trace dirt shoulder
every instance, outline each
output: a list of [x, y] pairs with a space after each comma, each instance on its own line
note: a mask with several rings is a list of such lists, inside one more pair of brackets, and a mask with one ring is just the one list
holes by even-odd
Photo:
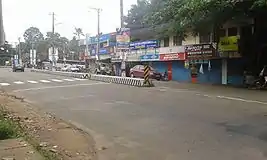
[[6, 116], [19, 124], [24, 132], [25, 132], [25, 136], [28, 142], [32, 145], [48, 159], [52, 159], [55, 160], [59, 159], [68, 160], [93, 160], [97, 159], [97, 156], [95, 148], [95, 143], [92, 137], [88, 134], [80, 130], [74, 126], [70, 124], [47, 113], [42, 112], [41, 110], [31, 104], [26, 102], [22, 99], [2, 92], [0, 95], [0, 103], [2, 106], [2, 110], [4, 110], [7, 115]]

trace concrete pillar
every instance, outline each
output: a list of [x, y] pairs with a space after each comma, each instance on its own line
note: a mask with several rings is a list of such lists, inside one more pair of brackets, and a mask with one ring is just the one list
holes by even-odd
[[227, 59], [222, 59], [222, 84], [227, 85], [227, 80], [228, 82], [227, 77], [227, 68], [228, 70], [227, 65]]

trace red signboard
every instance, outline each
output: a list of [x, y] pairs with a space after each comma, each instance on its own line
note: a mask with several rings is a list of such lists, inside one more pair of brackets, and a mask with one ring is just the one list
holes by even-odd
[[170, 54], [160, 54], [160, 61], [164, 61], [179, 60], [185, 60], [186, 58], [186, 54], [184, 53], [172, 53]]

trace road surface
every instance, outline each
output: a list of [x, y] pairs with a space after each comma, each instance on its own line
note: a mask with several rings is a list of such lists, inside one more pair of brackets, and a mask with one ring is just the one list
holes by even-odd
[[246, 160], [262, 160], [267, 159], [267, 102], [258, 97], [264, 97], [265, 93], [236, 89], [225, 89], [222, 87], [212, 88], [199, 88], [189, 89], [185, 87], [179, 88], [179, 84], [167, 87], [141, 88], [106, 83], [94, 81], [76, 79], [51, 75], [27, 72], [23, 73], [14, 73], [7, 69], [0, 69], [0, 84], [1, 88], [11, 93], [24, 97], [44, 110], [53, 113], [87, 131], [94, 137], [98, 148], [107, 148], [104, 150], [99, 151], [99, 160], [106, 160], [215, 160], [235, 160], [239, 159]]

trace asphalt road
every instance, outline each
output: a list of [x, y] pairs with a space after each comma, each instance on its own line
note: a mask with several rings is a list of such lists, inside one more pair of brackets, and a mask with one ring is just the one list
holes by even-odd
[[[222, 89], [222, 92], [206, 89], [204, 90], [196, 88], [192, 90], [185, 87], [179, 88], [179, 85], [166, 87], [142, 88], [132, 87], [86, 80], [72, 79], [51, 75], [27, 72], [23, 73], [15, 73], [11, 72], [7, 69], [0, 69], [0, 86], [8, 92], [22, 96], [46, 111], [53, 113], [62, 118], [69, 121], [93, 135], [99, 148], [104, 147], [108, 149], [100, 151], [99, 160], [107, 160], [212, 160], [235, 160], [239, 159], [246, 160], [267, 160], [267, 103], [247, 95], [255, 93], [250, 91], [236, 89], [226, 90]], [[236, 95], [232, 92], [238, 93], [238, 98], [228, 96], [231, 95]], [[13, 83], [19, 81], [23, 83]], [[56, 79], [60, 81], [52, 81]]]

